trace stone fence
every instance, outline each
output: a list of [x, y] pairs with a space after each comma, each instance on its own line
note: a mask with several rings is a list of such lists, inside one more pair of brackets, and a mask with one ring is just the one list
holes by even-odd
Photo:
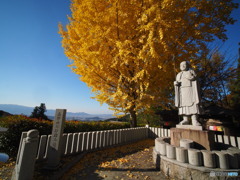
[[153, 127], [149, 127], [148, 130], [149, 128], [148, 133], [148, 137], [151, 138], [156, 139], [154, 138], [163, 137], [170, 137], [170, 129], [161, 128]]
[[[63, 134], [61, 140], [61, 148], [59, 149], [61, 156], [73, 155], [78, 154], [85, 152], [114, 146], [115, 145], [125, 144], [141, 140], [148, 138], [148, 127], [139, 127], [137, 128], [132, 128], [102, 131], [84, 132], [73, 133]], [[47, 160], [53, 155], [50, 151], [51, 147], [50, 146], [52, 135], [45, 135], [39, 136], [37, 130], [31, 130], [27, 132], [23, 132], [21, 138], [17, 158], [16, 165], [12, 176], [12, 180], [21, 180], [32, 179], [34, 170], [34, 166], [36, 162], [42, 161], [46, 161], [46, 165], [48, 164]]]
[[[140, 140], [145, 139], [148, 137], [148, 129], [145, 127], [141, 127], [137, 128], [132, 128], [112, 130], [100, 131], [87, 132], [69, 133], [64, 133], [61, 145], [62, 146], [61, 151], [61, 155], [64, 156], [70, 155], [92, 150], [99, 149], [107, 147], [110, 147], [114, 145], [129, 143]], [[39, 140], [38, 149], [36, 157], [37, 162], [43, 160], [47, 159], [49, 154], [48, 152], [49, 146], [52, 136], [53, 135], [43, 135], [38, 138], [40, 139]], [[19, 145], [20, 149], [23, 139], [27, 137], [27, 132], [23, 132], [22, 134], [20, 146]], [[19, 148], [19, 153], [21, 151]]]
[[[110, 147], [117, 145], [125, 144], [144, 139], [149, 138], [166, 137], [170, 137], [170, 131], [169, 129], [150, 127], [143, 127], [122, 129], [101, 131], [85, 132], [62, 134], [61, 142], [60, 147], [57, 151], [63, 156], [79, 154], [85, 152]], [[51, 150], [51, 141], [52, 135], [43, 135], [39, 136], [37, 130], [32, 130], [27, 132], [23, 132], [21, 138], [18, 152], [16, 165], [13, 174], [12, 179], [24, 180], [27, 179], [32, 179], [33, 175], [34, 167], [35, 163], [42, 161], [47, 161], [51, 155], [50, 148]], [[231, 145], [239, 148], [240, 144], [240, 137], [233, 137], [215, 135], [215, 141], [219, 143], [223, 143]], [[175, 156], [171, 147], [166, 145], [166, 150], [171, 157], [171, 155]]]

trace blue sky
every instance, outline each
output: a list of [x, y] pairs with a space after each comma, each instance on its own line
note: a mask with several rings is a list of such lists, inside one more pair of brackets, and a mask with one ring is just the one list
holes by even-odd
[[[93, 96], [90, 89], [83, 82], [79, 81], [78, 76], [71, 72], [71, 69], [66, 66], [71, 63], [64, 54], [61, 44], [61, 39], [58, 33], [58, 23], [67, 24], [67, 15], [72, 15], [69, 8], [70, 0], [2, 0], [0, 4], [0, 20], [1, 24], [0, 33], [0, 104], [15, 104], [33, 107], [45, 103], [48, 109], [64, 108], [71, 112], [83, 112], [97, 114], [112, 113], [105, 104], [101, 106], [97, 101], [89, 98]], [[227, 26], [228, 31], [227, 33], [229, 40], [223, 46], [222, 50], [227, 50], [230, 57], [238, 55], [238, 42], [240, 42], [240, 36], [239, 31], [240, 23], [238, 22], [233, 26]], [[238, 9], [232, 13], [236, 19], [240, 20], [240, 10]]]

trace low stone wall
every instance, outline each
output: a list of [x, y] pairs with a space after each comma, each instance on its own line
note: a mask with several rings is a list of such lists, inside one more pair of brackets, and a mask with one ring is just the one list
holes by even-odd
[[[212, 171], [217, 172], [215, 171], [226, 172], [238, 172], [240, 175], [240, 149], [233, 147], [228, 148], [227, 150], [219, 151], [198, 150], [193, 148], [188, 147], [190, 148], [178, 147], [169, 144], [171, 138], [167, 137], [163, 137], [155, 139], [155, 147], [153, 151], [153, 160], [157, 168], [161, 169], [166, 175], [173, 178], [184, 179], [209, 179], [210, 174]], [[186, 140], [184, 146], [189, 147], [185, 144], [188, 143]], [[190, 140], [189, 143], [193, 143]]]
[[[85, 132], [74, 133], [62, 134], [61, 142], [61, 146], [59, 146], [59, 149], [53, 149], [61, 156], [74, 155], [84, 153], [88, 151], [96, 150], [114, 146], [133, 142], [141, 140], [148, 138], [148, 127], [140, 127], [138, 128], [132, 128], [112, 130], [101, 131]], [[43, 135], [39, 137], [38, 130], [31, 130], [27, 132], [23, 132], [21, 137], [17, 159], [16, 165], [14, 171], [12, 175], [12, 180], [16, 179], [21, 180], [32, 179], [33, 175], [35, 162], [43, 161], [47, 161], [44, 168], [50, 170], [56, 170], [59, 166], [49, 166], [48, 161], [54, 155], [48, 152], [50, 152], [51, 139], [54, 138], [54, 135], [48, 135], [50, 136]], [[53, 162], [52, 164], [58, 164]]]

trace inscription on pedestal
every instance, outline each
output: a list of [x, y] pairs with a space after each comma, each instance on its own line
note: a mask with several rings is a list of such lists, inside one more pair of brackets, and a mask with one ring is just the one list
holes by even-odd
[[60, 161], [61, 151], [61, 145], [63, 133], [63, 130], [66, 118], [66, 109], [56, 109], [54, 123], [53, 121], [52, 136], [50, 143], [50, 146], [48, 152], [48, 157], [47, 164], [46, 168], [51, 169], [56, 169], [58, 166]]

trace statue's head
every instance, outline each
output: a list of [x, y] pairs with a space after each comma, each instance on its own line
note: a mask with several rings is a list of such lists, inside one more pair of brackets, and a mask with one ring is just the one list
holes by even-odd
[[190, 65], [188, 61], [184, 61], [180, 63], [180, 67], [181, 71], [185, 71], [189, 70]]

